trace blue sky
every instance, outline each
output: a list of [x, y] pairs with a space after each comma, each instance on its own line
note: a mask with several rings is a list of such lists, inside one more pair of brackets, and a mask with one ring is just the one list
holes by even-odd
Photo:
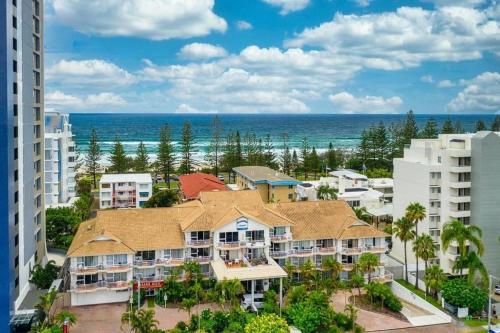
[[49, 0], [46, 4], [45, 48], [46, 66], [46, 108], [69, 112], [264, 113], [401, 113], [411, 109], [418, 113], [500, 113], [500, 4], [492, 0], [246, 0]]

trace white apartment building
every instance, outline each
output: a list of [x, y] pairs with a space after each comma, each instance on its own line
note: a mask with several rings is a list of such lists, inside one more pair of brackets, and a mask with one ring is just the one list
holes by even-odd
[[73, 138], [68, 114], [57, 112], [46, 112], [45, 117], [45, 206], [56, 206], [59, 204], [67, 204], [75, 197], [76, 193], [75, 171], [76, 159], [76, 147]]
[[383, 198], [385, 203], [392, 203], [393, 201], [393, 192], [394, 182], [392, 178], [370, 178], [368, 181], [368, 186], [374, 190], [379, 192], [383, 194]]
[[[438, 139], [413, 139], [411, 145], [404, 150], [404, 158], [394, 159], [394, 220], [404, 216], [406, 207], [413, 202], [418, 202], [426, 208], [427, 218], [418, 224], [418, 232], [430, 234], [438, 247], [434, 263], [439, 264], [446, 273], [453, 274], [452, 268], [458, 257], [458, 250], [454, 243], [445, 253], [441, 248], [440, 235], [445, 223], [455, 219], [459, 220], [466, 224], [478, 225], [483, 230], [483, 241], [485, 245], [485, 254], [482, 259], [491, 273], [496, 275], [500, 274], [500, 243], [498, 239], [500, 232], [500, 197], [497, 192], [500, 187], [500, 134], [492, 132], [479, 132], [475, 134], [466, 134], [440, 135]], [[393, 237], [392, 255], [402, 261], [404, 257], [403, 245], [397, 238]], [[410, 269], [415, 271], [415, 257], [409, 252]], [[413, 244], [408, 243], [408, 250]], [[424, 267], [422, 262], [419, 268]]]
[[296, 202], [273, 204], [265, 204], [257, 190], [238, 191], [201, 192], [200, 198], [174, 207], [137, 210], [103, 210], [98, 212], [96, 218], [82, 223], [69, 250], [71, 281], [71, 301], [73, 306], [128, 301], [131, 294], [131, 285], [139, 280], [147, 295], [154, 295], [168, 277], [186, 261], [199, 262], [203, 273], [216, 279], [239, 279], [243, 284], [247, 293], [252, 294], [268, 290], [271, 281], [287, 277], [286, 273], [281, 266], [288, 261], [297, 266], [309, 260], [319, 269], [326, 258], [331, 257], [344, 264], [342, 277], [346, 279], [361, 254], [365, 252], [372, 252], [380, 256], [380, 265], [373, 274], [373, 278], [389, 282], [393, 277], [384, 267], [386, 246], [385, 241], [386, 234], [357, 219], [351, 209], [343, 201]]
[[150, 174], [104, 174], [99, 181], [99, 199], [100, 209], [113, 208], [141, 208], [144, 204], [152, 195], [152, 179]]

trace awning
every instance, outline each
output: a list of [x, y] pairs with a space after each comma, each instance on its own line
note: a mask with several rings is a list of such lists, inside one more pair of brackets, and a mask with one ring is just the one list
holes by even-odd
[[228, 279], [238, 279], [241, 281], [255, 280], [264, 279], [281, 278], [287, 277], [287, 273], [272, 259], [269, 257], [268, 264], [245, 267], [231, 268], [227, 267], [222, 259], [218, 259], [211, 262], [212, 269], [217, 280]]

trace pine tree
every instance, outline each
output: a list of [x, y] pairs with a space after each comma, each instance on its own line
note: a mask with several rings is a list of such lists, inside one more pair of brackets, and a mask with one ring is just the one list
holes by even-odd
[[217, 116], [215, 116], [212, 122], [211, 129], [212, 138], [211, 139], [207, 155], [206, 156], [207, 160], [212, 167], [215, 175], [217, 176], [219, 173], [219, 166], [222, 149], [223, 141], [222, 143], [223, 128], [222, 124]]
[[454, 133], [457, 134], [461, 134], [465, 132], [460, 121], [456, 121], [454, 127]]
[[129, 166], [129, 161], [125, 153], [123, 145], [120, 140], [118, 136], [115, 137], [115, 142], [111, 150], [109, 160], [111, 164], [110, 171], [117, 173], [124, 173], [128, 171], [130, 167]]
[[334, 150], [332, 142], [330, 142], [329, 145], [329, 147], [326, 154], [327, 166], [332, 170], [336, 170], [339, 164], [340, 164], [337, 158], [337, 152]]
[[438, 132], [437, 125], [436, 121], [432, 118], [430, 118], [426, 123], [426, 124], [420, 135], [421, 138], [428, 139], [434, 139], [438, 137]]
[[382, 161], [381, 164], [386, 165], [387, 156], [389, 152], [390, 144], [388, 136], [387, 131], [383, 122], [380, 122], [378, 126], [373, 129], [372, 141], [373, 149], [374, 150], [372, 156], [373, 160], [377, 160]]
[[149, 168], [149, 156], [143, 141], [140, 141], [140, 142], [137, 148], [136, 157], [134, 161], [134, 171], [137, 172], [143, 173], [148, 172]]
[[297, 173], [299, 166], [299, 161], [298, 156], [296, 150], [293, 150], [291, 164], [291, 171], [292, 169], [295, 175], [295, 178], [297, 178]]
[[264, 165], [270, 168], [275, 169], [277, 168], [276, 155], [274, 151], [274, 146], [270, 134], [265, 135], [264, 144]]
[[307, 136], [305, 136], [302, 141], [300, 153], [300, 159], [303, 173], [306, 181], [308, 177], [309, 162], [310, 163], [309, 159], [310, 151], [310, 147]]
[[289, 134], [285, 133], [282, 135], [283, 141], [283, 147], [281, 155], [281, 167], [284, 174], [290, 175], [291, 169], [292, 160], [292, 156], [288, 145], [288, 135]]
[[190, 174], [193, 170], [193, 159], [192, 157], [194, 149], [194, 142], [193, 135], [190, 123], [187, 121], [184, 122], [181, 139], [181, 161], [179, 171], [182, 174]]
[[449, 119], [447, 119], [443, 124], [441, 131], [441, 134], [452, 134], [454, 133], [454, 129], [452, 121]]
[[102, 155], [97, 134], [95, 129], [92, 129], [91, 136], [89, 144], [87, 153], [85, 157], [85, 165], [88, 173], [92, 174], [94, 187], [95, 189], [97, 184], [96, 179], [97, 173], [99, 169], [100, 165], [99, 166], [99, 161]]
[[317, 177], [317, 173], [320, 171], [321, 167], [321, 162], [319, 157], [316, 151], [315, 147], [313, 147], [309, 157], [309, 162], [311, 171], [314, 173], [314, 179], [318, 178]]
[[236, 146], [235, 155], [235, 161], [237, 166], [243, 166], [243, 157], [241, 141], [241, 137], [239, 131], [236, 132], [235, 141]]
[[497, 115], [494, 119], [491, 125], [491, 131], [499, 132], [500, 130], [500, 115]]
[[237, 166], [236, 161], [237, 157], [236, 156], [236, 135], [233, 131], [227, 135], [225, 144], [224, 144], [220, 163], [222, 167], [222, 169], [226, 171], [229, 175], [229, 183], [231, 180], [232, 169]]
[[244, 156], [245, 164], [248, 165], [258, 165], [258, 142], [254, 132], [247, 132], [244, 138]]
[[257, 142], [256, 149], [256, 164], [259, 166], [263, 166], [265, 162], [264, 159], [264, 147], [263, 143], [262, 138], [260, 138], [255, 142]]
[[487, 130], [486, 124], [482, 120], [478, 120], [476, 123], [475, 130], [476, 132], [483, 131]]
[[404, 142], [405, 144], [409, 144], [411, 143], [411, 139], [417, 138], [418, 136], [418, 129], [414, 115], [413, 111], [411, 109], [407, 114], [407, 115], [403, 131]]
[[160, 131], [160, 143], [158, 149], [158, 159], [159, 169], [163, 173], [164, 179], [169, 189], [171, 188], [170, 176], [174, 169], [174, 164], [176, 160], [175, 149], [172, 140], [171, 130], [169, 125], [165, 124]]

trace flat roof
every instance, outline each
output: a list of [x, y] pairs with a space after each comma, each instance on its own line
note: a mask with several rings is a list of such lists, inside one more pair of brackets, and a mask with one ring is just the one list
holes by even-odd
[[233, 168], [233, 171], [256, 183], [268, 183], [274, 185], [297, 185], [301, 182], [292, 177], [280, 172], [267, 167], [261, 166], [243, 166]]
[[103, 174], [100, 180], [100, 183], [106, 183], [127, 182], [150, 183], [152, 183], [152, 178], [150, 174], [148, 173], [128, 173], [124, 174]]
[[345, 191], [344, 193], [340, 193], [338, 194], [338, 198], [347, 199], [358, 198], [362, 199], [360, 198], [370, 199], [368, 198], [376, 199], [381, 198], [384, 194], [380, 192], [369, 188], [359, 188], [363, 190], [357, 191], [353, 191], [350, 189], [351, 191]]
[[369, 179], [364, 175], [356, 172], [352, 170], [346, 169], [340, 169], [342, 170], [337, 170], [329, 173], [332, 175], [338, 177], [344, 176], [353, 179], [358, 179], [365, 180]]
[[394, 183], [394, 180], [391, 178], [370, 178], [369, 181], [370, 186], [375, 187], [380, 187], [384, 188], [393, 187]]
[[219, 258], [219, 259], [211, 261], [211, 265], [217, 280], [228, 279], [228, 280], [235, 279], [239, 279], [240, 281], [261, 279], [282, 278], [287, 277], [287, 273], [271, 258], [268, 258], [268, 264], [264, 265], [258, 265], [249, 267], [245, 267], [231, 268], [227, 267], [223, 260]]

